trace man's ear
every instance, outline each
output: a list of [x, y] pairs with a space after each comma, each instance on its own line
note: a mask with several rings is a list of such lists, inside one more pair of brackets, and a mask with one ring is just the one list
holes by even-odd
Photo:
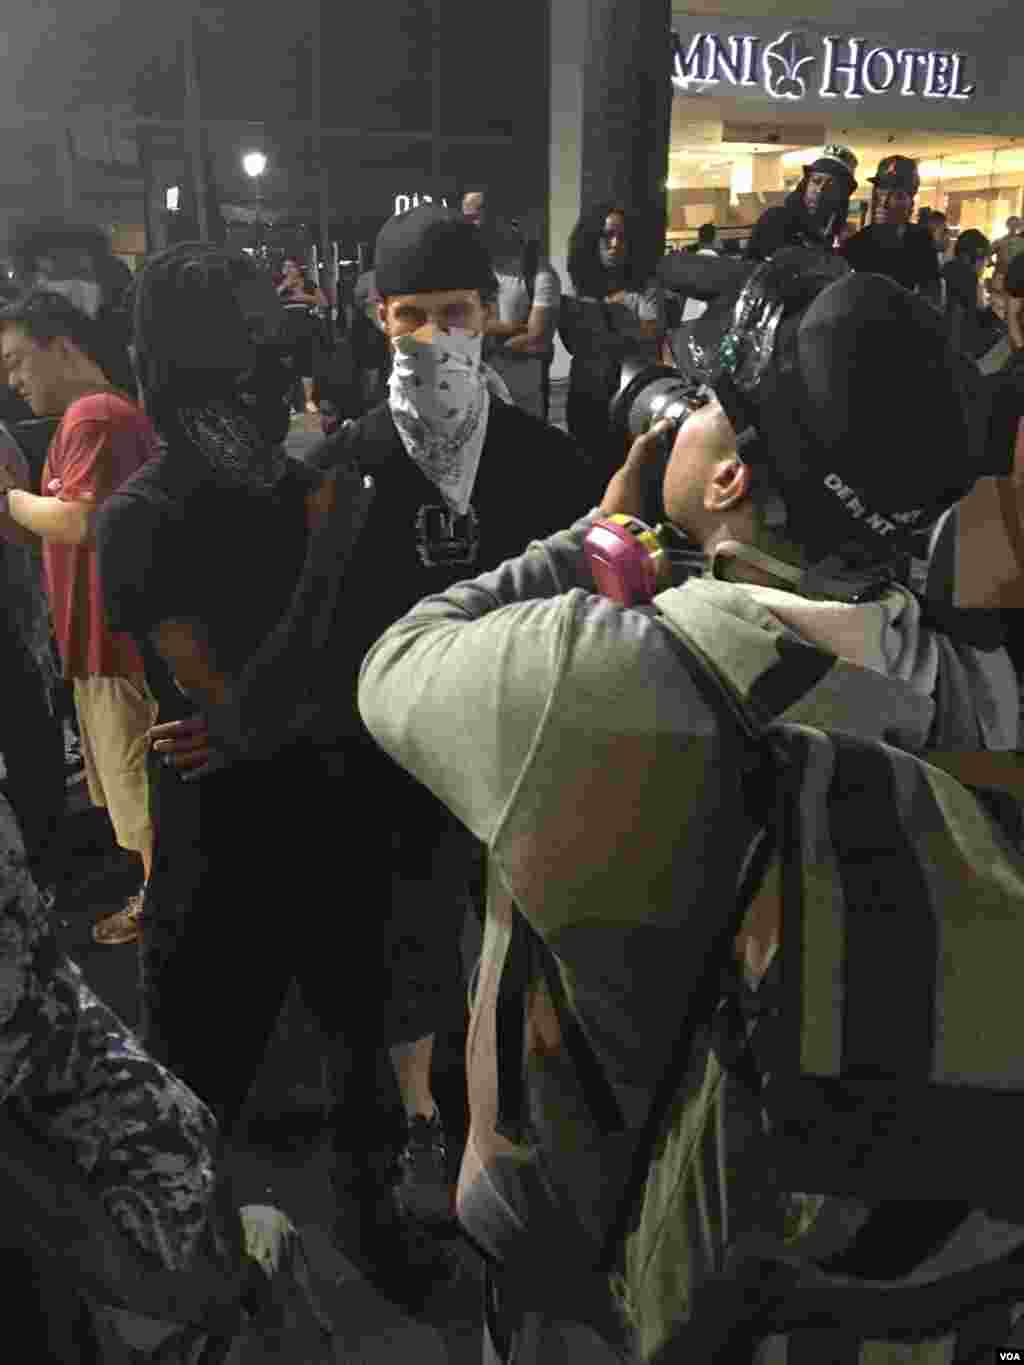
[[750, 496], [753, 483], [753, 474], [751, 468], [734, 455], [715, 464], [711, 480], [707, 486], [705, 494], [705, 506], [708, 511], [724, 513], [736, 507]]
[[376, 306], [376, 315], [377, 321], [381, 328], [387, 333], [389, 329], [388, 326], [388, 310], [386, 302], [378, 302]]

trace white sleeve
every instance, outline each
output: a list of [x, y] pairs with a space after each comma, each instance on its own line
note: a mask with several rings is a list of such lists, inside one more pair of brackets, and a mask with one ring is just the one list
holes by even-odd
[[646, 291], [639, 296], [639, 300], [637, 318], [642, 322], [655, 321], [661, 323], [663, 315], [663, 302], [660, 290], [655, 287]]
[[555, 308], [559, 305], [561, 296], [561, 285], [557, 273], [549, 266], [544, 266], [539, 270], [535, 280], [533, 300], [533, 306], [544, 308]]
[[498, 310], [499, 320], [505, 323], [527, 324], [530, 306], [528, 295], [523, 281], [505, 276], [499, 276]]

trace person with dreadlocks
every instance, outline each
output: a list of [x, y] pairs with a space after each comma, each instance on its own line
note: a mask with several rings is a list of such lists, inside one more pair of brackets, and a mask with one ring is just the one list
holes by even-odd
[[[317, 915], [329, 877], [325, 851], [348, 833], [364, 867], [380, 869], [391, 861], [391, 833], [338, 807], [361, 786], [356, 763], [346, 764], [343, 788], [331, 774], [308, 703], [323, 662], [278, 629], [306, 602], [317, 619], [329, 606], [359, 523], [362, 482], [352, 461], [333, 460], [320, 472], [288, 457], [282, 445], [289, 423], [290, 371], [283, 362], [282, 307], [269, 277], [242, 254], [187, 242], [156, 256], [142, 272], [136, 302], [137, 367], [145, 405], [165, 444], [160, 456], [106, 505], [96, 531], [108, 620], [138, 643], [159, 708], [151, 761], [156, 839], [141, 948], [141, 1032], [149, 1049], [208, 1102], [228, 1134], [236, 1125], [292, 978], [332, 1046], [335, 1147], [340, 1161], [377, 1109], [376, 1043], [364, 1045], [366, 1000], [386, 993], [387, 966], [369, 934], [348, 966], [325, 949]], [[429, 1292], [441, 1271], [436, 1251], [408, 1231], [377, 1177], [367, 1198], [341, 1178], [336, 1183], [351, 1233], [345, 1252], [384, 1293], [407, 1304]], [[338, 977], [344, 969], [360, 975], [347, 989]], [[341, 1065], [350, 1060], [341, 1110]], [[309, 917], [296, 924], [295, 905]]]
[[569, 238], [568, 271], [575, 295], [563, 298], [558, 332], [572, 357], [566, 415], [569, 432], [607, 478], [621, 462], [623, 452], [610, 432], [608, 406], [618, 387], [622, 361], [626, 354], [644, 354], [655, 364], [665, 323], [661, 288], [651, 284], [638, 237], [639, 223], [618, 204], [600, 204], [582, 213]]
[[804, 167], [802, 179], [783, 205], [766, 209], [757, 222], [746, 251], [747, 258], [756, 261], [768, 260], [779, 248], [797, 246], [833, 249], [838, 235], [847, 221], [850, 199], [857, 186], [855, 174], [859, 162], [852, 151], [844, 146], [833, 144], [824, 148], [820, 157]]

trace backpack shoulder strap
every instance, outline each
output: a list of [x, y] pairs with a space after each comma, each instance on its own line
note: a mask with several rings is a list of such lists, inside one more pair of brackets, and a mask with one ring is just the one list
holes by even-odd
[[774, 807], [766, 786], [760, 784], [757, 796], [764, 809], [764, 826], [754, 842], [741, 873], [735, 904], [724, 918], [707, 955], [704, 973], [689, 998], [668, 1066], [657, 1087], [634, 1153], [628, 1178], [606, 1236], [597, 1269], [609, 1274], [614, 1268], [636, 1206], [642, 1197], [650, 1164], [663, 1124], [689, 1068], [693, 1046], [702, 1029], [710, 1026], [721, 995], [721, 978], [735, 939], [776, 853], [783, 855], [783, 885], [788, 894], [799, 894], [800, 870], [799, 790], [802, 784], [803, 764], [796, 760], [796, 740], [791, 753], [783, 757], [781, 748], [773, 745], [727, 679], [675, 622], [656, 611], [652, 618], [663, 627], [679, 661], [711, 709], [718, 715], [725, 709], [746, 740], [753, 760], [752, 774], [773, 779]]

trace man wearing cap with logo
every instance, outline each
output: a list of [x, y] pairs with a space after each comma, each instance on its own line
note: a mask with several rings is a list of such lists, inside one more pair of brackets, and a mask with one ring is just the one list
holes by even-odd
[[851, 150], [836, 143], [824, 148], [821, 156], [805, 168], [801, 182], [782, 206], [769, 208], [759, 218], [747, 249], [747, 258], [753, 260], [767, 260], [779, 249], [789, 246], [822, 247], [833, 250], [836, 236], [846, 221], [850, 199], [857, 185], [855, 174], [858, 162]]
[[915, 199], [920, 187], [920, 177], [916, 161], [895, 154], [883, 160], [871, 182], [873, 186], [871, 223], [851, 238], [842, 249], [842, 255], [855, 271], [884, 274], [909, 290], [919, 292], [938, 307], [941, 297], [941, 272], [933, 238], [928, 228], [911, 222]]
[[[360, 675], [359, 710], [375, 739], [488, 845], [491, 900], [469, 1042], [471, 1131], [458, 1188], [459, 1219], [490, 1257], [484, 1361], [537, 1363], [562, 1356], [528, 1353], [525, 1340], [549, 1342], [557, 1321], [582, 1321], [629, 1360], [653, 1360], [671, 1332], [684, 1332], [678, 1359], [748, 1361], [750, 1356], [703, 1350], [684, 1333], [706, 1284], [709, 1315], [724, 1333], [742, 1308], [743, 1289], [728, 1297], [732, 1254], [796, 1257], [817, 1208], [797, 1232], [774, 1201], [759, 1120], [738, 1117], [739, 1090], [700, 1085], [700, 1065], [686, 1080], [686, 1115], [670, 1137], [690, 1150], [678, 1188], [654, 1173], [646, 1197], [677, 1191], [661, 1234], [616, 1263], [623, 1276], [618, 1300], [596, 1267], [621, 1180], [623, 1150], [592, 1115], [565, 1020], [570, 1006], [628, 1129], [639, 1129], [671, 1053], [715, 905], [728, 904], [744, 854], [741, 808], [721, 795], [737, 763], [716, 713], [645, 606], [624, 607], [597, 594], [583, 543], [599, 515], [642, 515], [667, 422], [637, 440], [597, 508], [518, 558], [415, 607], [371, 648]], [[773, 259], [695, 327], [720, 326], [704, 402], [679, 424], [661, 490], [668, 519], [704, 548], [706, 570], [655, 599], [767, 724], [776, 718], [849, 732], [900, 747], [1014, 748], [1017, 736], [1016, 682], [1004, 650], [986, 654], [938, 633], [890, 568], [973, 480], [964, 387], [938, 315], [887, 279], [832, 270], [809, 304], [807, 279]], [[529, 1006], [528, 1066], [503, 1066], [514, 1021], [504, 1002], [517, 926], [524, 920], [558, 955], [547, 1006]], [[877, 397], [896, 375], [927, 460], [913, 461], [877, 439]], [[766, 937], [746, 958], [764, 972], [773, 955]], [[643, 1317], [659, 1296], [674, 1324]], [[830, 1341], [820, 1359], [860, 1359]], [[961, 1246], [966, 1261], [990, 1253]]]

